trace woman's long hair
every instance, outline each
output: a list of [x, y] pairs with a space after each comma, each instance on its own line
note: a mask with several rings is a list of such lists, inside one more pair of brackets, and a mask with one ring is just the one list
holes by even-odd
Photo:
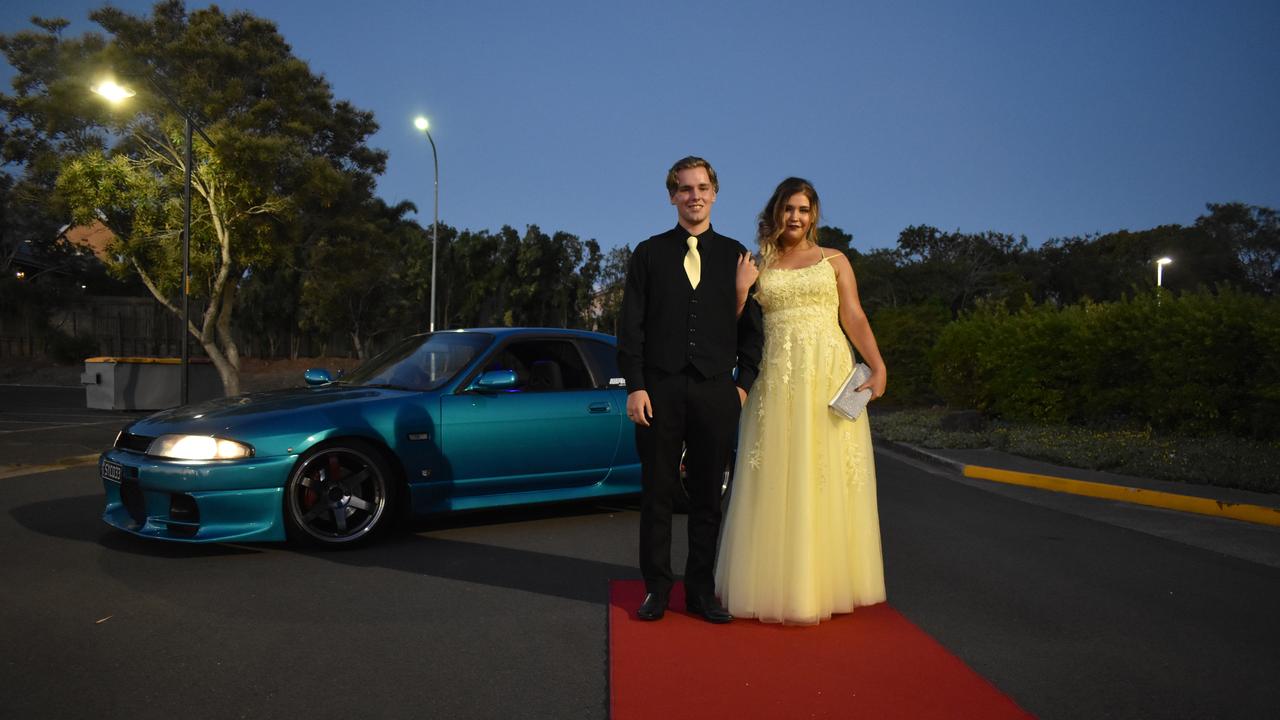
[[780, 183], [759, 216], [757, 240], [760, 248], [762, 267], [768, 265], [781, 250], [781, 236], [785, 227], [784, 212], [787, 200], [798, 193], [802, 193], [809, 199], [811, 212], [810, 217], [811, 223], [806, 233], [806, 239], [817, 245], [820, 213], [820, 204], [818, 195], [811, 183], [799, 177], [789, 177]]

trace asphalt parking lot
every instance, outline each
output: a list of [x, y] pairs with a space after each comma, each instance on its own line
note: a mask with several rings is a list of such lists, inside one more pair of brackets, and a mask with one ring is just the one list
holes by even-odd
[[[0, 707], [6, 717], [172, 717], [597, 718], [608, 717], [608, 580], [634, 578], [638, 513], [634, 502], [558, 505], [429, 518], [368, 547], [339, 551], [300, 550], [286, 545], [182, 545], [134, 538], [101, 523], [103, 497], [94, 457], [133, 414], [85, 410], [73, 390], [0, 387], [0, 581], [6, 596], [0, 607]], [[886, 577], [891, 605], [1040, 718], [1265, 717], [1280, 704], [1280, 618], [1274, 609], [1280, 601], [1280, 530], [1016, 488], [989, 488], [889, 452], [877, 452]], [[679, 522], [675, 548], [684, 546]]]
[[513, 511], [481, 512], [413, 524], [371, 546], [343, 551], [315, 551], [283, 545], [180, 545], [147, 541], [110, 529], [101, 522], [102, 492], [94, 460], [126, 422], [140, 414], [87, 410], [76, 389], [0, 387], [0, 475], [3, 545], [13, 551], [0, 573], [4, 587], [19, 588], [0, 609], [0, 623], [7, 629], [0, 706], [18, 716], [67, 717], [262, 717], [304, 714], [310, 717], [603, 717], [607, 714], [605, 634], [609, 579], [635, 577], [637, 508], [627, 502], [560, 505]]

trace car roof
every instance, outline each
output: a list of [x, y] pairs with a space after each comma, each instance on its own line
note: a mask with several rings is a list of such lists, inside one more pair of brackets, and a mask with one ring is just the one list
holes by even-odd
[[603, 341], [612, 343], [615, 339], [612, 335], [591, 331], [574, 329], [543, 327], [484, 327], [480, 328], [463, 328], [439, 331], [440, 332], [470, 332], [491, 334], [497, 337], [507, 337], [519, 335], [547, 335], [570, 336]]

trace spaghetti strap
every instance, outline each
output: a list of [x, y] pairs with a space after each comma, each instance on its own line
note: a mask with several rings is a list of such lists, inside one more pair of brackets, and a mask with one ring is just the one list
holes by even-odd
[[838, 251], [835, 251], [829, 255], [826, 254], [824, 249], [823, 254], [823, 258], [819, 261], [821, 262], [825, 261], [840, 254]]

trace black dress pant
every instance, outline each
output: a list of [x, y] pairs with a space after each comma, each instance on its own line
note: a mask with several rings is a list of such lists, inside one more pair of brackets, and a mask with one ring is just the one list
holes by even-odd
[[645, 379], [654, 414], [650, 427], [636, 426], [636, 445], [642, 468], [642, 498], [640, 522], [640, 567], [648, 592], [668, 593], [674, 582], [671, 560], [673, 503], [679, 488], [679, 468], [682, 448], [686, 447], [686, 486], [690, 500], [688, 523], [689, 548], [685, 572], [686, 591], [693, 594], [714, 593], [714, 566], [721, 521], [721, 489], [724, 472], [736, 440], [741, 403], [730, 372], [706, 379], [690, 367], [681, 373], [646, 372]]

